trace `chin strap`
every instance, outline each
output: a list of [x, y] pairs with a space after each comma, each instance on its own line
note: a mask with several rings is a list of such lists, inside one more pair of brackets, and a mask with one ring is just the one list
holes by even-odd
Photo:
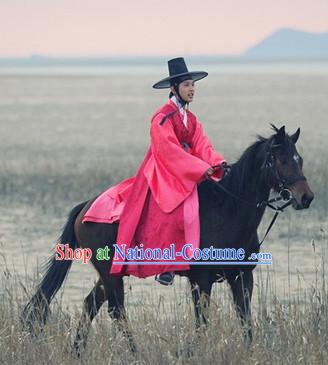
[[179, 92], [179, 85], [178, 83], [174, 83], [173, 87], [176, 93], [176, 95], [175, 95], [178, 101], [181, 105], [183, 108], [187, 103], [188, 105], [188, 102], [184, 100], [181, 96]]

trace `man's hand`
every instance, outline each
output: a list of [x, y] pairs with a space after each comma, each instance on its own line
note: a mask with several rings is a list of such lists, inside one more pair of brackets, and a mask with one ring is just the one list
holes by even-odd
[[205, 175], [207, 177], [209, 177], [218, 170], [223, 170], [225, 175], [230, 172], [231, 167], [232, 166], [228, 165], [226, 161], [225, 161], [218, 165], [212, 166], [212, 168], [208, 170], [207, 171]]
[[227, 162], [225, 161], [220, 164], [220, 168], [223, 169], [224, 173], [224, 175], [228, 174], [230, 172], [231, 168], [231, 166], [227, 164]]
[[215, 170], [211, 167], [206, 171], [205, 175], [207, 178], [211, 176], [212, 174], [213, 176], [214, 171]]

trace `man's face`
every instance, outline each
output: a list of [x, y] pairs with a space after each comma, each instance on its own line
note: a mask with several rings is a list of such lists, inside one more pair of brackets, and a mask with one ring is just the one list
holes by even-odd
[[180, 83], [179, 86], [179, 92], [182, 99], [188, 103], [192, 102], [193, 100], [194, 95], [195, 91], [195, 81], [191, 79], [190, 80], [186, 80]]

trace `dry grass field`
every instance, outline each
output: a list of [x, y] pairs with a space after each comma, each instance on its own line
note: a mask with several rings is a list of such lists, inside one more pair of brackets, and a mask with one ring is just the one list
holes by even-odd
[[[86, 350], [80, 360], [73, 359], [70, 352], [84, 297], [89, 291], [97, 275], [91, 267], [74, 262], [64, 289], [59, 292], [51, 307], [52, 314], [43, 334], [37, 339], [32, 338], [20, 327], [19, 314], [40, 278], [40, 265], [49, 255], [71, 208], [78, 203], [93, 197], [108, 186], [134, 174], [148, 146], [150, 118], [154, 110], [167, 100], [167, 92], [151, 90], [151, 83], [159, 77], [150, 74], [87, 76], [56, 76], [0, 75], [0, 262], [0, 364], [258, 364], [326, 364], [328, 360], [328, 310], [327, 281], [328, 146], [328, 73], [232, 73], [214, 75], [197, 84], [196, 96], [192, 109], [202, 122], [215, 147], [232, 163], [258, 135], [270, 136], [269, 122], [285, 126], [293, 134], [298, 126], [302, 128], [298, 149], [304, 160], [304, 172], [316, 197], [309, 210], [297, 211], [290, 208], [279, 218], [262, 249], [273, 254], [273, 266], [255, 269], [255, 289], [253, 303], [254, 343], [247, 349], [225, 284], [215, 284], [209, 329], [198, 337], [195, 333], [190, 291], [186, 280], [178, 278], [172, 288], [163, 288], [151, 278], [141, 280], [126, 278], [126, 307], [139, 351], [135, 357], [129, 352], [126, 341], [108, 318], [105, 306], [94, 323]], [[264, 233], [273, 213], [266, 212], [259, 234]], [[188, 347], [194, 352], [187, 358]]]

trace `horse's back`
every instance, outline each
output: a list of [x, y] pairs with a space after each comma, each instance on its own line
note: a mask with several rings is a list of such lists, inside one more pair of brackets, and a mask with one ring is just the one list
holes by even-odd
[[111, 245], [115, 243], [117, 234], [118, 227], [118, 223], [114, 223], [110, 224], [106, 223], [88, 222], [82, 223], [84, 215], [88, 210], [96, 198], [93, 198], [85, 205], [77, 217], [74, 228], [75, 230], [75, 234], [79, 244], [82, 248], [86, 248], [103, 247]]

